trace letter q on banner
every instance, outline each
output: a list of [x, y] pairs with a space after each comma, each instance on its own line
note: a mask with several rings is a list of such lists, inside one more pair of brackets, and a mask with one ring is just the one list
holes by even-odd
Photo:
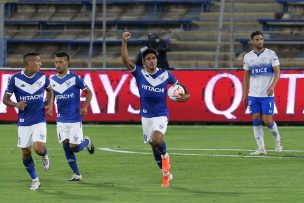
[[[242, 99], [242, 85], [239, 79], [234, 75], [226, 73], [222, 73], [224, 74], [218, 74], [211, 78], [207, 84], [205, 91], [205, 102], [208, 109], [209, 110], [213, 113], [219, 115], [223, 115], [228, 119], [236, 119], [237, 117], [232, 114], [238, 107]], [[213, 93], [215, 85], [221, 78], [229, 78], [233, 82], [234, 86], [235, 93], [233, 101], [231, 105], [228, 109], [224, 110], [220, 110], [215, 107], [213, 100]]]

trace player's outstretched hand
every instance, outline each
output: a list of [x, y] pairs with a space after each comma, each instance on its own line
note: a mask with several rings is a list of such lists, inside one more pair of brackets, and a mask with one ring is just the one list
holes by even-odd
[[46, 109], [46, 112], [47, 116], [52, 116], [53, 114], [53, 112], [52, 107], [51, 107], [48, 105], [47, 104], [44, 108]]
[[123, 32], [122, 37], [122, 38], [124, 41], [128, 41], [131, 37], [131, 33], [129, 32]]
[[16, 104], [16, 108], [18, 108], [18, 109], [23, 111], [26, 107], [27, 106], [26, 101], [21, 101], [17, 103]]
[[84, 106], [80, 108], [80, 115], [83, 116], [87, 114], [87, 107], [84, 107]]

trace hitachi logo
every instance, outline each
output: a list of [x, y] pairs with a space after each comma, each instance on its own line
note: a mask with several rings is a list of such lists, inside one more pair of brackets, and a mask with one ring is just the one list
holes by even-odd
[[22, 96], [18, 97], [21, 98], [19, 99], [25, 101], [36, 100], [43, 99], [44, 94], [43, 93], [41, 94], [34, 95], [28, 96]]
[[164, 88], [157, 88], [142, 84], [142, 88], [149, 91], [156, 92], [165, 92]]
[[58, 99], [61, 100], [59, 99], [64, 99], [73, 98], [74, 97], [74, 93], [70, 93], [72, 94], [57, 95], [56, 96], [57, 101]]

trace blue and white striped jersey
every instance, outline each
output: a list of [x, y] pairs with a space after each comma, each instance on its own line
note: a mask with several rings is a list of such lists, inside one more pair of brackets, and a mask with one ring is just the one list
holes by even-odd
[[23, 71], [22, 71], [13, 75], [9, 80], [8, 85], [6, 91], [7, 94], [15, 94], [17, 102], [25, 101], [27, 105], [24, 111], [19, 110], [18, 117], [18, 126], [30, 126], [38, 123], [45, 122], [44, 99], [44, 95], [45, 89], [49, 87], [50, 82], [47, 76], [39, 72], [35, 74], [31, 77], [26, 76]]
[[244, 62], [243, 69], [251, 71], [250, 72], [250, 81], [249, 96], [258, 97], [268, 97], [267, 92], [267, 90], [271, 83], [273, 79], [274, 73], [273, 67], [275, 66], [279, 66], [280, 64], [278, 57], [275, 52], [269, 49], [265, 48], [264, 51], [258, 54], [254, 52], [254, 50], [251, 51], [244, 56]]
[[62, 78], [57, 75], [52, 76], [50, 79], [51, 85], [54, 91], [57, 107], [57, 122], [71, 123], [76, 122], [81, 122], [82, 120], [80, 113], [80, 90], [83, 90], [87, 88], [86, 84], [85, 84], [83, 79], [78, 75], [69, 71], [68, 71], [66, 75]]
[[156, 74], [149, 74], [146, 69], [140, 66], [136, 66], [132, 73], [136, 80], [139, 92], [140, 98], [140, 102], [141, 106], [140, 111], [141, 116], [149, 118], [153, 117], [164, 116], [168, 117], [168, 110], [166, 102], [167, 88], [167, 84], [173, 84], [177, 83], [176, 78], [169, 71], [162, 69], [157, 68]]

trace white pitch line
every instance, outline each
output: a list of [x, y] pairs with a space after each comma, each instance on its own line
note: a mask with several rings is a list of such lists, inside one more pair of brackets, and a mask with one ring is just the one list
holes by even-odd
[[[294, 158], [299, 159], [299, 158], [304, 159], [304, 155], [303, 157], [299, 156], [266, 156], [268, 155], [260, 156], [242, 155], [233, 155], [225, 154], [227, 155], [221, 154], [202, 154], [184, 153], [176, 153], [172, 152], [169, 154], [173, 155], [182, 156], [194, 156], [213, 157], [224, 157], [243, 158], [273, 158], [286, 159], [291, 158], [296, 159]], [[144, 152], [140, 152], [125, 150], [118, 150], [110, 148], [98, 148], [99, 150], [116, 153], [133, 154], [139, 154], [150, 155], [153, 153]]]
[[143, 154], [148, 155], [146, 154], [150, 154], [152, 153], [143, 152], [139, 152], [124, 150], [118, 150], [110, 148], [97, 148], [100, 150], [110, 152], [122, 153], [129, 154]]
[[[252, 149], [228, 149], [212, 148], [192, 148], [194, 149], [188, 148], [168, 148], [171, 150], [189, 151], [240, 151], [251, 152], [255, 150]], [[304, 150], [283, 150], [283, 152], [300, 152], [300, 153], [304, 152]], [[270, 152], [275, 152], [275, 150], [266, 150]]]

